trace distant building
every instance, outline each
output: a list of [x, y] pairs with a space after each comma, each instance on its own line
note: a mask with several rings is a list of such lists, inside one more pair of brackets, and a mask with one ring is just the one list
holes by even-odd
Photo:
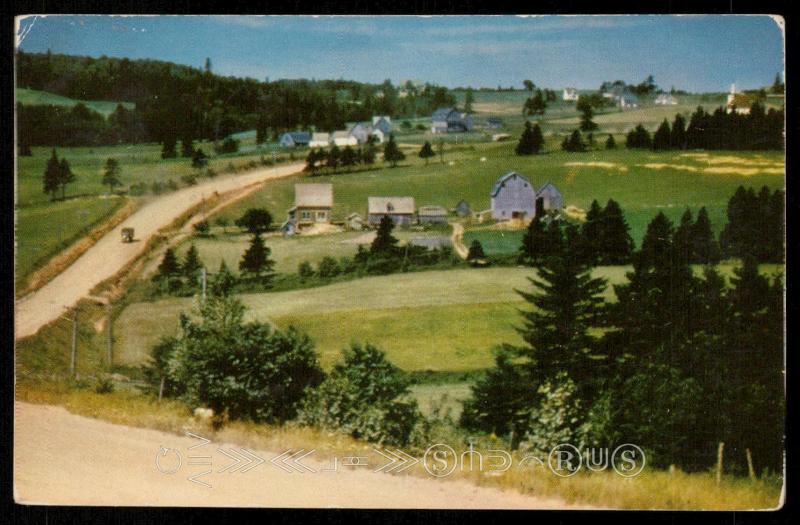
[[497, 180], [492, 188], [490, 195], [491, 199], [491, 215], [494, 220], [502, 220], [519, 219], [527, 221], [533, 219], [538, 212], [556, 214], [563, 208], [563, 199], [560, 193], [554, 185], [548, 181], [538, 192], [524, 176], [512, 171], [504, 175]]
[[282, 135], [280, 139], [280, 146], [287, 148], [292, 148], [302, 146], [307, 146], [311, 140], [311, 133], [296, 131], [298, 132], [287, 132]]
[[352, 136], [348, 131], [336, 131], [330, 137], [331, 141], [331, 145], [334, 145], [340, 148], [343, 148], [348, 146], [353, 147], [358, 146], [359, 143], [356, 137]]
[[500, 129], [505, 125], [502, 119], [498, 117], [489, 117], [486, 122], [486, 129]]
[[422, 206], [417, 211], [417, 216], [419, 224], [446, 224], [448, 219], [448, 212], [444, 207], [438, 206]]
[[472, 118], [468, 113], [459, 112], [454, 108], [439, 108], [432, 115], [432, 123], [431, 132], [436, 133], [466, 132], [471, 131], [473, 125]]
[[621, 84], [614, 84], [609, 90], [602, 93], [603, 98], [612, 99], [619, 108], [635, 108], [639, 106], [639, 100], [638, 98], [629, 87]]
[[654, 101], [654, 104], [659, 105], [677, 105], [678, 101], [676, 97], [670, 94], [666, 93], [662, 93], [657, 96]]
[[385, 134], [380, 128], [375, 128], [368, 122], [361, 122], [356, 124], [350, 129], [349, 134], [356, 139], [359, 145], [366, 144], [370, 137], [374, 137], [376, 143], [380, 144], [384, 142]]
[[377, 129], [381, 131], [384, 135], [388, 135], [392, 130], [392, 126], [391, 117], [387, 116], [372, 116], [372, 125], [373, 129]]
[[389, 216], [395, 224], [405, 226], [413, 224], [415, 212], [415, 201], [413, 197], [368, 197], [368, 224], [371, 226], [377, 226], [384, 216]]
[[345, 224], [347, 229], [357, 231], [364, 229], [364, 219], [361, 214], [357, 213], [352, 213], [346, 217]]
[[727, 97], [726, 112], [730, 113], [735, 110], [737, 114], [749, 114], [752, 105], [755, 101], [755, 98], [745, 93], [736, 92], [735, 84], [731, 84], [731, 90]]
[[457, 215], [460, 217], [465, 217], [471, 214], [471, 208], [468, 202], [462, 199], [456, 206], [455, 210]]
[[568, 87], [563, 89], [562, 100], [565, 101], [577, 101], [579, 97], [578, 90], [575, 88]]
[[309, 148], [326, 148], [330, 145], [331, 139], [329, 133], [320, 132], [316, 132], [312, 134], [311, 139], [309, 143]]
[[449, 236], [421, 237], [412, 237], [409, 242], [410, 245], [424, 247], [430, 250], [440, 249], [452, 246], [452, 242]]
[[[333, 185], [320, 183], [318, 184], [295, 184], [295, 204], [288, 212], [287, 222], [283, 224], [288, 228], [291, 227], [295, 230], [317, 223], [330, 223], [333, 204]], [[290, 222], [294, 224], [289, 225]]]

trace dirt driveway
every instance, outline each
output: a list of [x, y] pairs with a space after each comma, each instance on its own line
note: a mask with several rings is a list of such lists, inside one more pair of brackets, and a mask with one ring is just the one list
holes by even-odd
[[[128, 218], [104, 236], [61, 273], [37, 291], [17, 301], [15, 309], [16, 339], [33, 335], [44, 325], [54, 320], [68, 308], [74, 305], [98, 284], [111, 277], [143, 253], [148, 240], [161, 228], [168, 225], [193, 206], [212, 196], [214, 192], [223, 193], [294, 174], [302, 170], [302, 162], [285, 166], [260, 169], [243, 174], [216, 178], [157, 198], [143, 206]], [[121, 230], [125, 227], [135, 228], [136, 243], [123, 244], [120, 240]]]
[[[112, 424], [72, 414], [59, 407], [16, 402], [14, 437], [14, 498], [18, 503], [70, 505], [302, 507], [527, 509], [548, 508], [568, 508], [561, 500], [539, 498], [472, 485], [467, 482], [375, 473], [371, 465], [365, 470], [341, 468], [339, 472], [321, 472], [333, 463], [314, 462], [312, 455], [300, 462], [313, 471], [287, 472], [269, 461], [280, 455], [281, 451], [246, 450], [266, 462], [235, 460], [230, 457], [245, 450], [232, 444], [211, 442], [204, 444], [200, 430], [197, 438]], [[161, 447], [172, 448], [155, 462]], [[182, 454], [180, 464], [174, 449]]]

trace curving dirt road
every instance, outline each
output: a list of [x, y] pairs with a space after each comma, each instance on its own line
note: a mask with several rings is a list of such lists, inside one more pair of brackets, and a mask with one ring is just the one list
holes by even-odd
[[[111, 277], [143, 253], [148, 240], [160, 229], [168, 225], [185, 212], [215, 192], [222, 193], [243, 188], [269, 180], [288, 176], [299, 172], [303, 166], [302, 162], [290, 165], [256, 170], [245, 174], [221, 177], [179, 190], [149, 202], [100, 239], [71, 265], [39, 290], [17, 301], [15, 309], [15, 335], [17, 339], [33, 335], [44, 325], [54, 320], [64, 312], [64, 308], [72, 307], [98, 284]], [[123, 227], [134, 227], [136, 242], [125, 244], [120, 241], [120, 234]]]
[[[199, 439], [113, 424], [71, 414], [61, 407], [16, 403], [14, 437], [14, 492], [17, 503], [63, 505], [151, 506], [316, 507], [381, 508], [549, 509], [574, 508], [557, 499], [540, 498], [473, 485], [467, 482], [375, 473], [373, 465], [363, 469], [341, 467], [339, 472], [322, 472], [334, 463], [314, 462], [312, 455], [302, 460], [302, 464], [315, 471], [287, 472], [269, 462], [283, 451], [247, 450], [266, 462], [236, 462], [221, 451], [242, 451], [236, 445], [211, 442], [206, 445]], [[162, 446], [177, 450], [183, 457], [179, 466], [175, 452], [167, 453], [157, 467], [156, 456]], [[233, 463], [234, 468], [220, 472]]]
[[468, 255], [468, 250], [464, 244], [463, 241], [464, 228], [462, 224], [458, 222], [451, 222], [452, 230], [451, 242], [458, 256], [462, 258], [462, 259], [466, 259]]

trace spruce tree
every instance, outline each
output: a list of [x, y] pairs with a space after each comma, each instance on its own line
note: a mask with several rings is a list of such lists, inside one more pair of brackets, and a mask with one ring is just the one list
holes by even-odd
[[519, 257], [520, 262], [531, 265], [537, 263], [541, 258], [541, 246], [545, 233], [545, 225], [542, 221], [538, 213], [530, 222], [523, 236]]
[[432, 148], [432, 147], [429, 141], [426, 140], [418, 154], [419, 158], [424, 159], [426, 165], [428, 165], [429, 159], [436, 155]]
[[603, 210], [597, 200], [593, 200], [589, 210], [586, 215], [586, 220], [581, 227], [582, 242], [581, 251], [581, 256], [589, 265], [596, 265], [603, 259], [606, 252], [603, 239], [604, 221], [604, 215]]
[[625, 219], [622, 209], [615, 200], [610, 198], [602, 212], [599, 248], [601, 256], [601, 263], [611, 265], [626, 264], [630, 262], [634, 248], [634, 244], [630, 234], [630, 229]]
[[398, 162], [404, 160], [405, 156], [403, 152], [398, 147], [393, 134], [390, 134], [389, 140], [384, 147], [384, 160], [391, 163], [392, 167], [396, 167]]
[[59, 165], [59, 185], [61, 189], [62, 196], [62, 200], [65, 199], [65, 193], [67, 185], [75, 181], [75, 176], [71, 169], [69, 162], [66, 158], [61, 158]]
[[699, 264], [715, 264], [719, 262], [720, 258], [720, 252], [718, 244], [713, 235], [711, 225], [706, 208], [702, 207], [699, 211], [691, 233], [691, 254], [690, 258], [691, 262]]
[[198, 272], [203, 266], [196, 248], [194, 244], [191, 244], [185, 255], [181, 268], [183, 276], [189, 279], [190, 284], [198, 278]]
[[657, 150], [666, 150], [670, 148], [671, 144], [671, 132], [669, 124], [666, 118], [665, 118], [653, 136], [652, 145], [652, 149]]
[[670, 147], [674, 149], [686, 149], [687, 145], [686, 130], [686, 123], [684, 118], [679, 112], [675, 117], [670, 134]]
[[470, 245], [468, 252], [467, 261], [472, 261], [485, 258], [485, 254], [482, 246], [479, 240], [475, 239]]
[[209, 289], [210, 293], [215, 296], [226, 297], [230, 295], [236, 283], [237, 279], [229, 269], [224, 259], [222, 259], [217, 273], [212, 277]]
[[674, 254], [682, 264], [690, 264], [692, 262], [692, 235], [694, 227], [693, 218], [691, 210], [687, 208], [681, 218], [680, 222], [673, 235], [673, 246]]
[[55, 150], [53, 148], [51, 156], [47, 163], [43, 178], [43, 192], [51, 195], [51, 200], [55, 200], [60, 184], [60, 163]]
[[115, 186], [122, 185], [119, 179], [120, 169], [119, 164], [117, 160], [113, 158], [108, 158], [105, 165], [103, 178], [102, 179], [102, 185], [109, 185], [109, 192], [113, 192]]
[[371, 245], [370, 250], [371, 254], [387, 256], [391, 256], [396, 254], [398, 249], [397, 247], [398, 239], [392, 236], [392, 232], [394, 228], [394, 223], [389, 215], [384, 215], [381, 220], [377, 229], [376, 236]]
[[158, 267], [157, 272], [153, 279], [156, 280], [164, 280], [179, 276], [181, 273], [180, 265], [173, 249], [171, 248], [167, 248], [161, 262]]
[[242, 273], [251, 277], [267, 285], [271, 282], [273, 275], [272, 269], [275, 263], [270, 259], [271, 249], [267, 247], [259, 234], [255, 234], [252, 238], [249, 246], [239, 263], [239, 268]]
[[605, 147], [607, 150], [611, 150], [616, 149], [616, 143], [614, 138], [612, 134], [608, 134], [608, 137], [605, 143]]

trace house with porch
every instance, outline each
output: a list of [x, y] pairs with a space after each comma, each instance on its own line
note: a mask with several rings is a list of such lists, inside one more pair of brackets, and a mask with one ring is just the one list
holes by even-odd
[[290, 235], [296, 231], [309, 226], [320, 223], [330, 223], [333, 204], [333, 185], [329, 183], [308, 183], [306, 184], [295, 184], [295, 204], [288, 212], [287, 220], [281, 228], [284, 233]]

